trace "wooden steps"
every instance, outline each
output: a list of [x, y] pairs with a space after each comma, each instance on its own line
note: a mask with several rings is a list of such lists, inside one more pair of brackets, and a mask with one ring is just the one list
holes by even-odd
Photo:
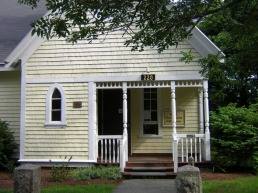
[[123, 174], [125, 178], [175, 178], [175, 174], [173, 171], [173, 163], [171, 159], [169, 158], [163, 159], [155, 157], [140, 157], [133, 158], [131, 157], [127, 163]]

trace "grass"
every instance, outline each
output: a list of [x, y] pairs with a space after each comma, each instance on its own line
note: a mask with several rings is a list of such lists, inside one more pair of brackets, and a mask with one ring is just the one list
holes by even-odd
[[[43, 188], [41, 192], [44, 193], [112, 193], [113, 189], [114, 189], [115, 185], [104, 185], [97, 184], [93, 185], [56, 185], [50, 186], [46, 188]], [[12, 193], [12, 191], [10, 190], [1, 190], [0, 188], [0, 193]]]
[[[204, 181], [203, 184], [203, 192], [206, 193], [258, 193], [258, 176], [253, 176], [251, 177], [246, 177], [238, 178], [231, 180], [216, 180]], [[58, 185], [50, 186], [46, 188], [43, 188], [42, 193], [111, 193], [115, 187], [115, 185], [102, 185], [96, 184], [98, 185]], [[0, 188], [0, 193], [12, 193], [12, 191], [8, 190], [1, 190]]]
[[258, 193], [258, 176], [254, 176], [250, 177], [244, 177], [231, 180], [224, 180], [222, 181], [218, 180], [204, 181], [203, 184], [203, 192], [206, 193]]

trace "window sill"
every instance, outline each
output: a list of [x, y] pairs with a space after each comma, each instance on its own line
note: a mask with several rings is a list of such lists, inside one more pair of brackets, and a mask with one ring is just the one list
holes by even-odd
[[44, 127], [45, 125], [45, 128], [65, 128], [67, 126], [66, 123], [58, 123], [52, 122], [54, 123], [45, 123]]

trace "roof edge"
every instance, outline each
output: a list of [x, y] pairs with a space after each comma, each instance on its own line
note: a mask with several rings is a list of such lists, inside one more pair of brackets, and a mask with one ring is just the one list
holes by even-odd
[[7, 57], [5, 60], [6, 65], [5, 65], [8, 69], [8, 67], [12, 67], [20, 60], [23, 62], [27, 60], [33, 53], [41, 44], [44, 40], [44, 39], [37, 36], [38, 35], [33, 35], [32, 37], [32, 30], [30, 30], [26, 35], [19, 43], [14, 49]]
[[197, 27], [196, 27], [191, 31], [192, 35], [189, 39], [188, 41], [199, 53], [202, 57], [206, 57], [210, 54], [215, 55], [219, 54], [219, 56], [224, 57], [225, 55], [222, 51], [222, 50], [217, 47], [201, 30]]

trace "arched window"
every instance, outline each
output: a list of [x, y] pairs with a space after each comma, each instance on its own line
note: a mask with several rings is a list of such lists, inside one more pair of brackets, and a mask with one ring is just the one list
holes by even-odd
[[59, 90], [55, 88], [55, 89], [52, 96], [52, 102], [51, 117], [51, 121], [61, 121], [62, 107], [62, 99], [61, 94]]
[[62, 86], [58, 84], [54, 84], [49, 88], [46, 99], [46, 125], [53, 126], [64, 126], [66, 121], [65, 114], [65, 95]]

